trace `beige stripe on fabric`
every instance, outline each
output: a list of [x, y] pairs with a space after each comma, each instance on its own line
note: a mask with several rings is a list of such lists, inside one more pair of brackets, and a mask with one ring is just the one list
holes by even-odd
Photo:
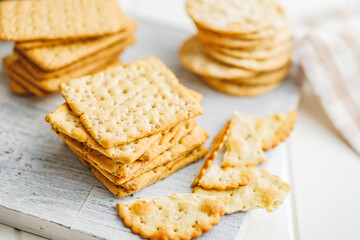
[[309, 39], [315, 47], [316, 52], [317, 56], [320, 61], [324, 66], [327, 71], [326, 71], [328, 79], [332, 81], [334, 85], [334, 90], [337, 95], [339, 101], [340, 101], [355, 125], [360, 129], [360, 112], [356, 105], [356, 103], [349, 97], [350, 93], [345, 86], [345, 84], [342, 80], [341, 74], [336, 63], [335, 63], [332, 52], [324, 41], [318, 37], [309, 36]]

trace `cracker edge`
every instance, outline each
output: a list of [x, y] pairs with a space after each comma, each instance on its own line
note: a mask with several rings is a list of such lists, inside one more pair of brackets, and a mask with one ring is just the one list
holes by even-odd
[[223, 127], [214, 139], [206, 156], [202, 167], [195, 178], [191, 186], [193, 188], [197, 185], [200, 179], [204, 176], [208, 169], [209, 169], [216, 158], [218, 152], [219, 152], [229, 136], [233, 125], [233, 119], [230, 119]]

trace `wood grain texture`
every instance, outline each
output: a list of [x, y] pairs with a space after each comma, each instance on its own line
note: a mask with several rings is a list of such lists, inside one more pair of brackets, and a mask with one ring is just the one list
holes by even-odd
[[[42, 99], [15, 96], [10, 93], [5, 75], [1, 68], [0, 75], [0, 213], [0, 222], [7, 223], [34, 233], [54, 239], [84, 239], [88, 238], [123, 239], [139, 239], [137, 235], [132, 234], [117, 215], [115, 203], [125, 200], [116, 198], [86, 169], [80, 163], [69, 151], [44, 120], [45, 116], [57, 107], [64, 101], [59, 94]], [[178, 59], [177, 53], [180, 45], [191, 33], [184, 31], [145, 21], [140, 19], [137, 35], [139, 40], [135, 46], [128, 48], [122, 58], [127, 62], [150, 55], [154, 55], [164, 61], [179, 78], [181, 83], [202, 93], [205, 97], [202, 105], [205, 110], [205, 115], [199, 117], [199, 125], [209, 132], [211, 138], [207, 143], [207, 147], [222, 125], [231, 117], [234, 110], [252, 114], [270, 114], [279, 111], [285, 111], [296, 107], [299, 94], [297, 82], [288, 80], [274, 92], [257, 98], [245, 99], [233, 97], [216, 92], [207, 86], [197, 77], [183, 68]], [[144, 198], [179, 192], [192, 192], [190, 185], [202, 164], [202, 160], [186, 167], [167, 178], [127, 198]], [[210, 232], [203, 235], [201, 239], [234, 239], [238, 233], [246, 213], [238, 213], [224, 216], [218, 225], [212, 228]], [[10, 52], [12, 44], [0, 43], [0, 57]]]

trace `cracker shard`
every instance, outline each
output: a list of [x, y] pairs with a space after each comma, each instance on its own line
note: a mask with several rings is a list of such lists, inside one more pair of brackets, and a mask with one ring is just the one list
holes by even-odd
[[221, 165], [222, 167], [239, 166], [251, 166], [256, 165], [265, 161], [264, 153], [261, 147], [261, 141], [253, 126], [248, 122], [246, 118], [238, 113], [235, 113], [233, 117], [234, 124], [229, 137], [226, 143], [226, 151], [223, 158]]
[[197, 116], [203, 113], [202, 107], [178, 81], [174, 74], [159, 60], [153, 57], [147, 57], [147, 58], [133, 62], [128, 65], [109, 70], [101, 73], [76, 79], [61, 85], [61, 93], [68, 103], [70, 107], [76, 115], [80, 116], [80, 120], [93, 137], [104, 147], [108, 148], [125, 143], [166, 130], [180, 122], [184, 121]]
[[126, 226], [130, 227], [134, 233], [139, 234], [144, 238], [155, 239], [190, 239], [199, 237], [203, 233], [208, 232], [211, 228], [219, 222], [220, 218], [225, 212], [226, 199], [219, 197], [215, 197], [204, 195], [186, 193], [184, 194], [174, 194], [143, 200], [134, 200], [121, 202], [116, 204], [119, 211], [119, 216], [123, 219]]
[[256, 131], [261, 139], [262, 145], [263, 150], [268, 150], [276, 146], [281, 142], [285, 140], [290, 134], [296, 122], [297, 112], [295, 110], [285, 113], [280, 113], [263, 117], [255, 117], [254, 122]]
[[228, 199], [228, 204], [226, 207], [226, 213], [228, 214], [240, 211], [247, 211], [259, 208], [265, 209], [269, 212], [276, 210], [283, 202], [290, 191], [290, 186], [286, 183], [281, 181], [281, 180], [278, 176], [270, 174], [268, 171], [254, 167], [241, 167], [236, 169], [248, 175], [251, 178], [247, 186], [240, 186], [236, 189], [219, 191], [220, 190], [207, 190], [198, 186], [194, 189], [194, 193], [201, 194], [207, 194], [212, 196], [225, 197]]
[[221, 149], [223, 145], [227, 139], [230, 133], [233, 124], [233, 120], [229, 120], [223, 127], [220, 132], [216, 136], [211, 144], [210, 149], [208, 153], [205, 157], [205, 159], [202, 167], [198, 173], [198, 174], [191, 185], [191, 187], [195, 187], [199, 181], [205, 174], [208, 169], [209, 169], [216, 158], [217, 154]]
[[240, 186], [245, 186], [249, 183], [250, 179], [250, 178], [245, 172], [240, 169], [231, 168], [223, 169], [215, 165], [215, 166], [210, 167], [212, 168], [207, 172], [203, 178], [201, 178], [198, 185], [203, 188], [209, 190], [213, 189], [218, 190], [224, 190], [235, 189], [239, 187]]

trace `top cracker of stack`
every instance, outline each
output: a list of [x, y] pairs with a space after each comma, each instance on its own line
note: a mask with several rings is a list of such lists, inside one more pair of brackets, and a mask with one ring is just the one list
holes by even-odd
[[61, 93], [67, 102], [46, 117], [46, 121], [50, 123], [53, 129], [64, 141], [74, 153], [115, 196], [124, 197], [168, 176], [177, 170], [201, 158], [207, 151], [202, 145], [206, 140], [208, 135], [205, 131], [198, 127], [194, 118], [204, 112], [199, 103], [201, 99], [201, 94], [186, 88], [180, 84], [174, 74], [159, 60], [153, 57], [149, 57], [123, 66], [114, 67], [102, 72], [80, 78], [61, 84]]
[[277, 87], [286, 76], [291, 64], [291, 38], [289, 22], [284, 10], [272, 0], [187, 0], [187, 10], [198, 30], [198, 34], [187, 40], [182, 47], [180, 53], [180, 59], [187, 68], [203, 77], [204, 81], [217, 90], [236, 96], [254, 96], [266, 93]]
[[6, 1], [0, 3], [0, 40], [15, 41], [14, 53], [3, 58], [4, 68], [9, 78], [11, 90], [15, 93], [22, 94], [30, 93], [39, 96], [44, 96], [57, 91], [61, 83], [75, 78], [102, 70], [112, 65], [119, 65], [118, 55], [128, 46], [135, 42], [133, 32], [136, 27], [136, 23], [122, 12], [115, 0], [68, 0], [48, 1], [44, 0], [34, 1], [27, 0], [23, 1]]

